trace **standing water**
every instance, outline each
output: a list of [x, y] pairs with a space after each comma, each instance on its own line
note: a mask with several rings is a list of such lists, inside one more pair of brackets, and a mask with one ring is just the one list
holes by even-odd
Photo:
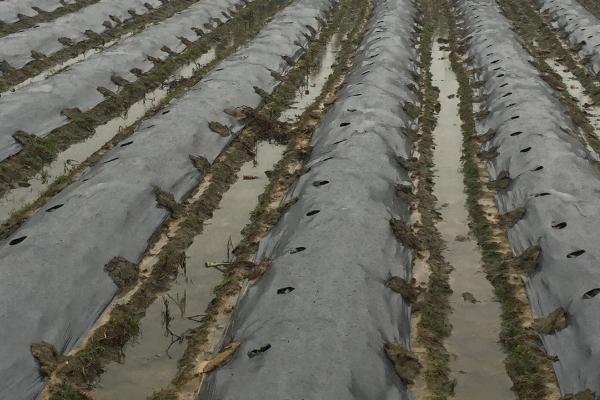
[[0, 223], [4, 221], [14, 212], [19, 210], [35, 201], [49, 186], [99, 150], [116, 135], [142, 118], [148, 112], [159, 106], [169, 93], [168, 85], [175, 81], [192, 77], [198, 70], [213, 61], [216, 55], [215, 48], [211, 49], [196, 60], [182, 67], [160, 87], [146, 94], [143, 99], [135, 103], [121, 116], [115, 118], [95, 128], [94, 134], [82, 142], [74, 144], [64, 151], [58, 154], [55, 160], [44, 169], [43, 174], [35, 176], [28, 182], [26, 187], [18, 187], [7, 192], [0, 200]]
[[453, 294], [450, 301], [453, 309], [450, 319], [453, 329], [447, 344], [448, 350], [453, 355], [450, 367], [456, 380], [455, 397], [461, 400], [505, 400], [515, 398], [510, 389], [512, 385], [503, 363], [505, 356], [498, 342], [501, 327], [500, 306], [494, 297], [493, 290], [482, 269], [482, 257], [476, 242], [469, 238], [468, 214], [461, 170], [462, 136], [457, 94], [458, 82], [450, 64], [448, 51], [444, 45], [434, 46], [432, 57], [432, 70], [433, 84], [440, 89], [439, 100], [441, 107], [434, 135], [436, 146], [434, 154], [434, 161], [438, 171], [435, 181], [435, 194], [441, 207], [441, 220], [437, 226], [447, 246], [443, 256], [454, 268], [450, 281]]
[[319, 67], [314, 71], [307, 73], [305, 84], [298, 88], [298, 94], [289, 108], [282, 113], [280, 120], [286, 122], [294, 122], [303, 113], [306, 108], [314, 102], [321, 93], [321, 89], [325, 84], [333, 71], [336, 57], [341, 45], [338, 39], [338, 35], [334, 34], [326, 45], [325, 52], [321, 60]]
[[[213, 290], [222, 280], [222, 273], [216, 269], [204, 267], [206, 262], [221, 262], [228, 261], [228, 254], [241, 238], [241, 230], [250, 220], [250, 216], [267, 182], [266, 172], [281, 158], [283, 147], [262, 142], [258, 147], [256, 165], [251, 161], [243, 165], [238, 175], [238, 179], [223, 196], [219, 207], [205, 224], [203, 232], [197, 236], [186, 253], [186, 269], [171, 285], [170, 290], [165, 293], [150, 306], [140, 324], [140, 336], [137, 341], [125, 347], [123, 363], [112, 363], [107, 366], [99, 384], [93, 394], [97, 400], [111, 400], [115, 399], [144, 400], [156, 390], [166, 387], [176, 374], [178, 361], [182, 356], [187, 344], [183, 338], [188, 330], [198, 326], [203, 313], [214, 296]], [[242, 176], [250, 176], [257, 179], [244, 180]]]
[[[125, 347], [123, 363], [110, 363], [93, 393], [96, 400], [111, 400], [116, 399], [143, 400], [154, 392], [167, 386], [177, 373], [177, 363], [186, 348], [186, 341], [182, 340], [187, 330], [194, 328], [214, 296], [213, 289], [222, 282], [222, 273], [213, 268], [207, 269], [204, 263], [228, 261], [229, 251], [241, 240], [241, 230], [250, 221], [250, 217], [267, 182], [265, 172], [273, 167], [282, 157], [285, 147], [264, 142], [259, 144], [255, 161], [244, 164], [238, 174], [238, 179], [223, 196], [219, 206], [186, 253], [186, 271], [173, 282], [169, 291], [150, 306], [140, 324], [140, 336], [136, 342]], [[282, 114], [279, 120], [294, 123], [321, 93], [334, 67], [337, 53], [341, 46], [335, 34], [328, 43], [317, 70], [307, 74], [306, 83], [298, 92], [291, 108]], [[243, 176], [259, 179], [242, 180]]]

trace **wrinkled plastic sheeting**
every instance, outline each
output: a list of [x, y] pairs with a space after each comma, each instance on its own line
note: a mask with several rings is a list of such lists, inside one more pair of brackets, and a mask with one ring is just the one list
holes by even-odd
[[97, 3], [86, 7], [79, 11], [68, 14], [48, 22], [38, 24], [35, 28], [27, 29], [0, 38], [0, 61], [6, 61], [12, 68], [21, 68], [34, 59], [31, 54], [32, 50], [40, 53], [49, 56], [65, 47], [58, 39], [67, 38], [77, 43], [87, 38], [85, 31], [90, 30], [101, 35], [108, 28], [102, 24], [106, 21], [112, 22], [110, 16], [116, 17], [123, 22], [133, 17], [128, 10], [133, 10], [138, 15], [142, 15], [150, 11], [144, 4], [146, 3], [155, 8], [163, 4], [158, 0], [102, 0]]
[[103, 268], [116, 255], [135, 262], [139, 261], [153, 234], [168, 215], [165, 210], [157, 207], [153, 190], [155, 186], [172, 193], [178, 202], [197, 186], [202, 176], [189, 159], [190, 154], [206, 157], [211, 163], [233, 138], [222, 137], [208, 128], [209, 122], [216, 121], [238, 132], [243, 124], [223, 112], [224, 108], [246, 105], [256, 108], [262, 100], [252, 87], [257, 86], [270, 93], [277, 83], [271, 74], [272, 69], [284, 75], [290, 67], [281, 56], [297, 60], [304, 51], [310, 31], [307, 26], [318, 31], [321, 27], [316, 17], [327, 18], [325, 14], [334, 4], [328, 0], [299, 0], [274, 17], [254, 40], [223, 62], [183, 97], [174, 101], [160, 114], [147, 120], [125, 141], [111, 150], [76, 182], [50, 200], [45, 208], [38, 211], [11, 237], [0, 243], [0, 350], [0, 399], [32, 399], [42, 386], [36, 363], [30, 353], [30, 343], [43, 340], [56, 346], [59, 351], [67, 352], [92, 325], [118, 290]]
[[96, 88], [101, 86], [118, 93], [121, 88], [110, 79], [115, 74], [131, 82], [138, 79], [130, 70], [137, 67], [145, 73], [155, 65], [147, 58], [151, 56], [163, 60], [168, 58], [169, 54], [161, 50], [165, 45], [175, 52], [182, 52], [186, 47], [179, 37], [194, 41], [199, 38], [191, 28], [202, 27], [203, 31], [208, 31], [204, 24], [216, 25], [210, 18], [225, 18], [222, 13], [237, 4], [242, 4], [244, 0], [202, 0], [170, 18], [149, 27], [145, 30], [100, 53], [94, 55], [45, 80], [32, 83], [0, 97], [0, 161], [19, 152], [21, 147], [11, 136], [19, 130], [42, 137], [70, 121], [61, 112], [68, 108], [78, 108], [85, 113], [106, 99]]
[[[22, 14], [27, 16], [32, 17], [38, 14], [32, 7], [36, 6], [45, 11], [50, 12], [62, 6], [60, 0], [5, 0], [0, 2], [0, 21], [7, 23], [12, 23], [19, 20], [18, 14]], [[66, 3], [69, 4], [75, 3], [75, 0], [67, 0]]]
[[600, 73], [600, 21], [592, 14], [585, 9], [578, 1], [572, 0], [537, 0], [541, 12], [549, 12], [553, 20], [553, 24], [554, 28], [561, 30], [567, 35], [567, 40], [570, 46], [577, 49], [580, 57], [588, 61], [588, 66], [594, 74]]
[[[492, 181], [503, 171], [508, 171], [512, 180], [508, 189], [498, 191], [496, 201], [500, 213], [505, 213], [520, 207], [527, 209], [524, 218], [508, 231], [508, 236], [513, 250], [518, 255], [531, 246], [541, 245], [541, 255], [537, 269], [528, 277], [527, 288], [530, 303], [537, 317], [545, 316], [562, 306], [569, 314], [567, 328], [551, 335], [542, 335], [543, 344], [549, 354], [558, 356], [559, 361], [553, 363], [563, 393], [575, 393], [588, 388], [600, 394], [600, 297], [584, 298], [585, 293], [600, 286], [600, 248], [598, 238], [600, 223], [600, 174], [590, 159], [594, 157], [575, 136], [578, 131], [548, 85], [540, 78], [539, 73], [529, 62], [529, 56], [518, 43], [507, 20], [502, 15], [494, 1], [487, 0], [458, 1], [460, 11], [463, 15], [473, 66], [479, 70], [478, 79], [484, 83], [482, 91], [487, 98], [481, 105], [491, 112], [478, 126], [479, 135], [491, 129], [496, 131], [495, 138], [485, 146], [487, 150], [497, 145], [498, 156], [487, 164]], [[576, 256], [578, 250], [585, 250], [584, 254]], [[568, 224], [561, 230], [562, 223]]]
[[[400, 296], [383, 285], [392, 274], [411, 280], [413, 252], [395, 238], [389, 224], [392, 215], [409, 224], [410, 210], [397, 196], [396, 184], [412, 185], [406, 172], [398, 163], [396, 157], [410, 158], [413, 154], [412, 144], [401, 131], [405, 127], [415, 128], [415, 122], [401, 110], [404, 102], [418, 103], [418, 97], [407, 88], [407, 84], [418, 85], [414, 80], [416, 52], [413, 43], [416, 9], [410, 0], [385, 0], [376, 2], [374, 14], [353, 66], [334, 104], [316, 128], [311, 145], [313, 150], [305, 172], [287, 197], [298, 199], [261, 243], [257, 259], [272, 258], [271, 268], [242, 298], [230, 326], [225, 341], [236, 340], [242, 342], [232, 361], [209, 376], [200, 398], [225, 400], [238, 399], [407, 399], [412, 397], [395, 373], [383, 350], [385, 342], [398, 341], [410, 348], [410, 307]], [[271, 345], [266, 352], [250, 358], [247, 352]]]

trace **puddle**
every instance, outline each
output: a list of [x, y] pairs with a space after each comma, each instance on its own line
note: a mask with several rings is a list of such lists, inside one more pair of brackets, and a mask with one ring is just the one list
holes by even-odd
[[168, 93], [168, 84], [176, 80], [190, 78], [200, 68], [210, 63], [216, 56], [215, 48], [212, 48], [196, 60], [182, 67], [160, 87], [146, 95], [144, 99], [134, 103], [124, 115], [113, 119], [95, 129], [95, 133], [85, 141], [73, 145], [63, 152], [57, 155], [56, 160], [46, 167], [43, 174], [35, 177], [28, 182], [29, 186], [13, 189], [0, 199], [0, 223], [4, 221], [14, 212], [32, 203], [54, 182], [79, 164], [87, 159], [122, 130], [132, 125], [141, 118], [149, 111], [159, 105], [166, 97]]
[[78, 63], [86, 59], [95, 54], [97, 54], [127, 38], [133, 35], [133, 32], [129, 32], [121, 37], [90, 49], [75, 57], [48, 68], [37, 75], [26, 80], [6, 90], [3, 93], [13, 92], [32, 83], [42, 81], [74, 64]]
[[[545, 61], [556, 74], [558, 74], [565, 85], [568, 93], [579, 105], [582, 110], [586, 113], [589, 123], [593, 126], [596, 137], [600, 137], [600, 107], [594, 106], [594, 102], [592, 98], [586, 94], [584, 88], [572, 72], [555, 60], [551, 59], [546, 59]], [[584, 135], [580, 135], [584, 143], [593, 154], [596, 154], [586, 140]]]
[[[124, 348], [124, 363], [113, 363], [108, 366], [93, 394], [97, 400], [126, 399], [130, 400], [145, 399], [155, 391], [167, 386], [177, 371], [177, 362], [182, 355], [187, 345], [185, 340], [179, 342], [178, 337], [182, 337], [188, 329], [196, 327], [213, 296], [213, 288], [222, 282], [222, 274], [216, 268], [205, 268], [205, 262], [218, 262], [227, 261], [229, 250], [236, 246], [241, 238], [241, 230], [250, 220], [250, 214], [257, 204], [258, 198], [268, 181], [264, 171], [270, 170], [282, 156], [285, 147], [262, 142], [257, 149], [256, 166], [252, 161], [243, 165], [238, 175], [238, 180], [224, 195], [219, 207], [214, 213], [213, 217], [205, 224], [204, 232], [196, 237], [193, 243], [186, 253], [186, 268], [173, 283], [170, 290], [161, 296], [150, 306], [140, 324], [141, 334], [137, 341]], [[259, 177], [257, 179], [247, 180], [242, 179], [243, 175]], [[168, 330], [165, 322], [167, 314], [169, 319]], [[165, 308], [168, 303], [168, 314]]]
[[[461, 168], [462, 140], [461, 124], [458, 105], [458, 84], [448, 58], [448, 51], [439, 49], [440, 44], [434, 44], [432, 67], [433, 84], [440, 88], [440, 98], [441, 108], [434, 133], [436, 144], [434, 159], [437, 170], [435, 182], [435, 194], [441, 207], [442, 219], [437, 226], [448, 246], [443, 255], [454, 268], [450, 281], [453, 294], [450, 301], [453, 309], [450, 319], [453, 328], [451, 337], [447, 341], [448, 350], [453, 355], [450, 365], [453, 376], [456, 380], [455, 398], [461, 400], [474, 399], [503, 400], [515, 398], [510, 388], [512, 383], [507, 375], [504, 364], [505, 355], [498, 343], [501, 326], [500, 305], [494, 298], [493, 288], [486, 278], [481, 266], [481, 254], [475, 241], [469, 238], [468, 215]], [[473, 296], [477, 302], [472, 304], [469, 294]]]
[[281, 115], [279, 119], [285, 122], [294, 122], [303, 113], [306, 108], [314, 102], [321, 93], [321, 89], [326, 83], [334, 68], [338, 51], [340, 50], [341, 44], [337, 34], [333, 34], [328, 43], [327, 43], [325, 51], [318, 69], [308, 74], [305, 84], [298, 88], [298, 93], [289, 109], [285, 110]]

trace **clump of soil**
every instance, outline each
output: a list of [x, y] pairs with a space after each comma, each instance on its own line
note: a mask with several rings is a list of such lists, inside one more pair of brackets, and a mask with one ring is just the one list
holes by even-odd
[[267, 101], [269, 97], [269, 95], [266, 91], [262, 89], [257, 86], [254, 86], [253, 88], [256, 94], [257, 94], [264, 100], [262, 101]]
[[398, 183], [395, 187], [398, 198], [405, 202], [407, 205], [412, 206], [416, 203], [417, 199], [416, 195], [413, 191], [412, 185], [408, 184]]
[[139, 276], [139, 266], [136, 264], [129, 261], [123, 257], [118, 256], [110, 260], [105, 266], [105, 270], [110, 276], [117, 287], [122, 291], [123, 291], [135, 285]]
[[511, 179], [508, 171], [503, 170], [505, 171], [501, 171], [496, 180], [493, 181], [488, 184], [489, 189], [502, 190], [508, 188], [509, 184], [510, 186]]
[[483, 160], [489, 161], [495, 159], [498, 155], [498, 146], [494, 146], [487, 150], [483, 150], [479, 153], [479, 157]]
[[385, 286], [397, 293], [401, 294], [404, 299], [413, 305], [417, 301], [420, 293], [420, 289], [416, 285], [416, 280], [414, 279], [409, 283], [404, 279], [397, 276], [393, 276], [385, 282]]
[[465, 302], [469, 302], [473, 304], [478, 303], [478, 301], [471, 292], [465, 292], [463, 293], [462, 294], [463, 299]]
[[40, 374], [44, 377], [49, 377], [56, 368], [63, 358], [58, 352], [54, 345], [43, 341], [39, 342], [31, 343], [31, 352], [33, 356], [37, 361], [39, 365]]
[[422, 366], [415, 355], [411, 352], [404, 348], [404, 346], [397, 342], [389, 342], [384, 345], [384, 349], [389, 360], [393, 363], [396, 373], [405, 384], [413, 384], [416, 376], [421, 372]]
[[407, 127], [403, 127], [402, 126], [401, 131], [412, 143], [414, 143], [419, 140], [420, 136], [417, 130]]
[[82, 111], [78, 108], [74, 107], [76, 108], [66, 108], [61, 111], [61, 114], [70, 119], [74, 119], [76, 118], [82, 114]]
[[469, 240], [468, 236], [459, 234], [455, 237], [455, 241], [462, 242], [467, 242], [465, 241]]
[[545, 317], [535, 319], [533, 325], [535, 329], [539, 332], [543, 334], [552, 334], [566, 328], [567, 324], [567, 313], [561, 306], [554, 311]]
[[193, 155], [189, 156], [195, 168], [203, 174], [206, 174], [207, 172], [210, 168], [210, 162], [205, 157], [201, 156]]
[[397, 162], [401, 167], [407, 171], [411, 171], [416, 168], [418, 160], [414, 157], [407, 159], [406, 159], [402, 157], [396, 157]]
[[231, 133], [230, 129], [226, 126], [220, 123], [215, 121], [211, 121], [210, 123], [209, 121], [209, 128], [214, 132], [218, 134], [223, 137], [229, 137]]
[[407, 246], [413, 249], [418, 251], [422, 249], [423, 245], [421, 241], [413, 231], [410, 227], [400, 220], [393, 217], [390, 221], [390, 225], [395, 236]]
[[154, 193], [156, 197], [157, 206], [165, 209], [169, 211], [172, 216], [176, 217], [181, 209], [181, 205], [177, 203], [175, 199], [173, 194], [162, 190], [158, 187], [154, 187]]
[[405, 102], [403, 106], [403, 109], [408, 116], [412, 119], [416, 119], [419, 116], [420, 112], [420, 108], [413, 104], [409, 102]]
[[539, 245], [535, 245], [530, 247], [526, 250], [519, 256], [513, 260], [513, 266], [518, 269], [528, 274], [534, 271], [538, 263], [539, 258], [541, 254], [541, 249]]
[[516, 224], [520, 220], [523, 218], [526, 212], [526, 209], [522, 207], [519, 207], [504, 214], [500, 216], [500, 223], [507, 228], [510, 228]]

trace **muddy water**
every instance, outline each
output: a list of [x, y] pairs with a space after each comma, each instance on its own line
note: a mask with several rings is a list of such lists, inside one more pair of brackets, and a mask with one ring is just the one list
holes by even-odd
[[[179, 275], [169, 291], [151, 305], [140, 324], [141, 334], [137, 341], [126, 347], [123, 363], [113, 363], [107, 367], [96, 390], [93, 394], [99, 400], [126, 399], [130, 400], [145, 399], [155, 391], [167, 386], [177, 371], [177, 361], [182, 355], [187, 344], [185, 340], [178, 340], [187, 330], [195, 327], [213, 296], [213, 288], [222, 281], [222, 273], [216, 269], [204, 267], [206, 262], [222, 262], [228, 260], [228, 253], [241, 239], [241, 230], [250, 220], [250, 214], [257, 204], [258, 198], [268, 181], [264, 171], [270, 170], [283, 154], [284, 146], [262, 143], [258, 146], [256, 165], [251, 161], [243, 165], [238, 175], [238, 181], [224, 194], [219, 208], [205, 225], [203, 233], [197, 236], [186, 254], [186, 270]], [[257, 177], [257, 179], [243, 180], [244, 175]]]
[[35, 177], [28, 182], [29, 186], [13, 189], [0, 199], [0, 222], [6, 220], [11, 213], [22, 208], [36, 200], [52, 183], [88, 158], [121, 131], [132, 125], [148, 112], [158, 106], [166, 97], [168, 93], [167, 84], [180, 79], [190, 78], [199, 69], [211, 62], [215, 57], [215, 49], [213, 48], [193, 62], [184, 66], [165, 82], [165, 85], [147, 94], [145, 98], [133, 104], [124, 115], [113, 119], [103, 125], [97, 127], [93, 135], [83, 142], [75, 144], [62, 153], [58, 154], [56, 160], [46, 167], [43, 174]]
[[325, 51], [318, 68], [313, 71], [309, 71], [305, 84], [298, 88], [298, 93], [289, 109], [282, 113], [279, 120], [287, 122], [294, 122], [304, 111], [308, 106], [314, 102], [321, 93], [321, 89], [327, 81], [334, 68], [336, 57], [341, 45], [337, 34], [334, 34], [326, 45]]
[[442, 220], [437, 225], [447, 245], [444, 256], [454, 269], [450, 281], [453, 292], [451, 303], [453, 311], [449, 319], [453, 327], [452, 334], [447, 343], [448, 350], [453, 355], [450, 366], [457, 383], [455, 390], [455, 398], [461, 400], [505, 400], [515, 398], [510, 389], [512, 384], [506, 373], [503, 361], [505, 356], [498, 342], [501, 322], [499, 303], [495, 300], [492, 287], [484, 275], [481, 264], [481, 254], [475, 241], [469, 238], [468, 214], [461, 170], [462, 136], [457, 97], [458, 83], [452, 70], [448, 57], [448, 51], [441, 49], [437, 42], [434, 46], [432, 66], [433, 84], [440, 88], [440, 98], [441, 108], [434, 134], [436, 145], [434, 160], [437, 170], [435, 185], [435, 194], [441, 207]]

